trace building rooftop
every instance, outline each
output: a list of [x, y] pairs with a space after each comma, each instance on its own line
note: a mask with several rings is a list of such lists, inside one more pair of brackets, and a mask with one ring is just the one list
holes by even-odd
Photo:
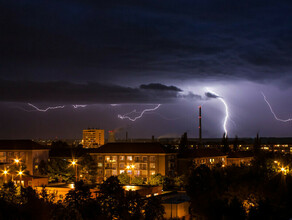
[[204, 149], [200, 149], [190, 150], [186, 152], [179, 156], [182, 158], [198, 158], [209, 157], [226, 156], [226, 155], [219, 150], [212, 148], [208, 148]]
[[94, 149], [90, 149], [92, 154], [93, 153], [169, 153], [171, 152], [166, 149], [165, 149], [163, 145], [159, 143], [155, 142], [141, 143], [123, 142], [125, 143], [108, 143], [98, 148]]
[[0, 140], [0, 150], [41, 150], [48, 149], [47, 147], [37, 143], [31, 140]]
[[228, 158], [240, 158], [253, 157], [253, 152], [249, 151], [236, 151], [238, 152], [233, 152], [229, 153]]

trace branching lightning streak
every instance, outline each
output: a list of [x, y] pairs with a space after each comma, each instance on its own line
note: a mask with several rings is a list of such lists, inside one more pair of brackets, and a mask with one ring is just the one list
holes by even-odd
[[41, 109], [30, 103], [27, 103], [28, 105], [32, 107], [38, 111], [43, 112], [47, 112], [48, 110], [61, 109], [65, 107], [66, 106], [59, 106], [49, 107], [45, 109]]
[[277, 116], [273, 110], [264, 93], [262, 91], [261, 94], [262, 94], [265, 101], [269, 107], [271, 112], [276, 120], [283, 122], [287, 122], [292, 121], [292, 118], [285, 119], [281, 119], [277, 117]]
[[84, 108], [88, 106], [86, 105], [72, 105], [75, 109], [80, 108]]
[[229, 111], [228, 106], [224, 99], [216, 93], [212, 91], [209, 89], [207, 89], [209, 92], [217, 96], [218, 99], [224, 104], [225, 108], [225, 116], [223, 124], [223, 128], [225, 133], [225, 137], [227, 136], [228, 132], [227, 128], [227, 124], [229, 117]]
[[[141, 118], [144, 114], [144, 113], [154, 111], [158, 109], [161, 105], [162, 104], [158, 104], [155, 108], [150, 109], [146, 109], [141, 112], [136, 112], [138, 111], [134, 110], [132, 112], [122, 115], [119, 114], [118, 117], [119, 118], [123, 120], [123, 119], [127, 119], [131, 121], [136, 121], [136, 120]], [[128, 115], [132, 114], [133, 113], [139, 113], [140, 115], [133, 118], [129, 117]]]

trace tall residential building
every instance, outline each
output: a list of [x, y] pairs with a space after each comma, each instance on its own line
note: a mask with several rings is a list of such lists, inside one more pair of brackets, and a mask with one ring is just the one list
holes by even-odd
[[104, 145], [104, 130], [102, 129], [86, 129], [88, 130], [83, 130], [83, 136], [82, 143], [84, 148], [96, 148], [101, 146]]

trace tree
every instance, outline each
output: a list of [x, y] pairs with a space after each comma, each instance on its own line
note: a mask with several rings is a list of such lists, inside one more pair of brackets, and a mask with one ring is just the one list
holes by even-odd
[[105, 181], [100, 185], [100, 189], [99, 193], [100, 195], [99, 199], [101, 206], [102, 213], [104, 213], [108, 219], [122, 219], [126, 211], [126, 215], [127, 213], [127, 205], [125, 202], [125, 191], [120, 183], [118, 178], [115, 176], [111, 176]]
[[144, 181], [145, 180], [141, 177], [135, 176], [132, 180], [132, 184], [135, 185], [143, 185]]
[[144, 216], [145, 220], [152, 220], [159, 219], [163, 219], [163, 215], [165, 212], [164, 207], [161, 203], [161, 201], [158, 197], [152, 196], [151, 197], [147, 199], [145, 204], [143, 208], [144, 210]]
[[222, 141], [223, 147], [222, 151], [224, 151], [222, 152], [226, 154], [230, 152], [230, 148], [228, 142], [228, 138], [225, 132], [223, 135]]
[[184, 153], [188, 148], [188, 141], [187, 132], [185, 132], [181, 137], [180, 143], [179, 146], [179, 153]]
[[75, 172], [73, 168], [68, 162], [63, 160], [64, 159], [53, 158], [55, 159], [50, 159], [49, 163], [48, 164], [47, 172], [49, 177], [49, 181], [52, 182], [65, 182], [72, 181], [74, 180]]
[[119, 180], [121, 184], [125, 185], [129, 185], [130, 183], [130, 177], [131, 176], [127, 175], [127, 173], [123, 172], [125, 173], [123, 173], [119, 175], [118, 176], [118, 180]]
[[236, 134], [233, 145], [233, 149], [235, 152], [238, 151], [238, 137]]
[[254, 141], [254, 144], [253, 149], [255, 154], [258, 155], [260, 151], [261, 145], [260, 136], [259, 138], [259, 133], [257, 133], [257, 135]]
[[80, 173], [84, 182], [93, 184], [96, 182], [97, 176], [97, 164], [95, 160], [88, 154], [86, 154], [83, 158], [80, 163]]
[[164, 181], [164, 177], [160, 174], [155, 174], [151, 176], [149, 182], [150, 185], [163, 185]]
[[80, 218], [83, 219], [94, 219], [100, 216], [101, 209], [100, 208], [99, 203], [91, 198], [91, 194], [89, 186], [85, 185], [83, 181], [78, 181], [77, 183], [76, 181], [75, 189], [70, 190], [66, 195], [64, 202], [65, 207], [66, 207], [71, 214], [69, 214], [75, 216], [73, 215], [80, 216], [76, 219]]

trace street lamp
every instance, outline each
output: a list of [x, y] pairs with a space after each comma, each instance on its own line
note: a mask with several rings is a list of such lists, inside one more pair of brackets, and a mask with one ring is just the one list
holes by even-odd
[[7, 178], [8, 172], [9, 171], [5, 170], [3, 172], [4, 178], [5, 176], [4, 182], [6, 183], [7, 182]]
[[73, 167], [74, 169], [75, 167], [75, 173], [76, 183], [77, 181], [78, 176], [77, 173], [77, 161], [75, 160], [74, 159], [71, 163], [71, 164]]
[[18, 174], [20, 177], [20, 185], [22, 185], [22, 179], [23, 171], [19, 170], [18, 173]]
[[126, 168], [127, 170], [131, 170], [130, 177], [130, 186], [131, 184], [131, 179], [133, 171], [135, 167], [135, 165], [127, 165]]

